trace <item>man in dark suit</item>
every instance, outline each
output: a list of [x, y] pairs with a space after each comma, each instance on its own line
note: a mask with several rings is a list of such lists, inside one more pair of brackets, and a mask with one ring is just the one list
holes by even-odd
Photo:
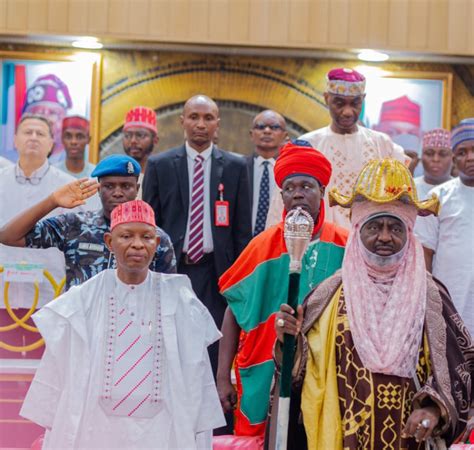
[[276, 186], [273, 173], [274, 166], [280, 147], [284, 145], [288, 138], [288, 134], [286, 130], [286, 120], [278, 113], [271, 110], [265, 110], [254, 117], [250, 134], [250, 138], [255, 146], [255, 150], [253, 154], [246, 157], [248, 173], [250, 192], [252, 215], [252, 231], [254, 236], [264, 230], [270, 201], [275, 190]]
[[[153, 207], [157, 222], [169, 235], [173, 243], [178, 263], [178, 272], [189, 276], [197, 296], [209, 310], [220, 329], [226, 306], [225, 300], [218, 292], [218, 278], [234, 261], [251, 239], [251, 214], [247, 172], [244, 159], [217, 148], [212, 142], [219, 125], [219, 111], [215, 102], [207, 96], [198, 95], [189, 99], [184, 105], [181, 121], [186, 137], [185, 144], [149, 158], [144, 180], [143, 199]], [[215, 375], [217, 367], [217, 345], [212, 345], [209, 352]]]

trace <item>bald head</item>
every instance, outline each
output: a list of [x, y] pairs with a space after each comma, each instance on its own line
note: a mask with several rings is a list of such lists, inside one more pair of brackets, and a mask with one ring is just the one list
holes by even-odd
[[217, 104], [210, 98], [204, 95], [196, 95], [187, 100], [184, 106], [182, 114], [180, 118], [188, 144], [194, 149], [200, 153], [210, 147], [218, 129], [219, 123], [219, 112]]
[[207, 96], [202, 94], [198, 94], [188, 99], [185, 103], [183, 109], [183, 115], [185, 114], [187, 109], [193, 108], [197, 105], [204, 105], [208, 106], [213, 109], [216, 116], [219, 116], [219, 110], [217, 105], [214, 100]]
[[272, 110], [265, 110], [255, 116], [250, 133], [251, 139], [255, 146], [255, 152], [259, 155], [265, 158], [275, 157], [277, 155], [280, 148], [288, 140], [288, 134], [286, 130], [286, 121], [282, 115]]

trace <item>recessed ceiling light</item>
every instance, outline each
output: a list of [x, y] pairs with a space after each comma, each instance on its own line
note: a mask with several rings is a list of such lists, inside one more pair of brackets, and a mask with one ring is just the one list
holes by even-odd
[[364, 49], [359, 52], [358, 57], [359, 60], [371, 62], [380, 62], [385, 61], [389, 59], [389, 55], [388, 54], [369, 49]]
[[103, 43], [99, 42], [97, 38], [93, 37], [82, 37], [72, 42], [72, 46], [76, 48], [91, 49], [99, 49], [103, 48]]

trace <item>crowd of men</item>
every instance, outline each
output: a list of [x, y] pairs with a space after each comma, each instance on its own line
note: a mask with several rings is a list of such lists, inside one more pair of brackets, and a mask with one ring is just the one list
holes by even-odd
[[[283, 334], [298, 335], [288, 449], [417, 448], [420, 441], [464, 439], [474, 425], [473, 396], [474, 348], [470, 337], [474, 332], [474, 118], [463, 119], [453, 130], [436, 129], [425, 132], [421, 154], [424, 175], [413, 179], [411, 159], [386, 135], [360, 125], [366, 82], [364, 75], [348, 68], [329, 71], [324, 98], [332, 121], [290, 143], [284, 116], [268, 109], [255, 116], [249, 129], [253, 153], [245, 157], [225, 151], [215, 144], [220, 121], [218, 104], [204, 94], [186, 100], [180, 118], [185, 140], [178, 147], [152, 154], [159, 141], [156, 112], [140, 105], [127, 112], [123, 129], [123, 154], [105, 157], [96, 167], [86, 161], [85, 152], [90, 139], [89, 123], [84, 117], [66, 117], [61, 124], [65, 159], [53, 166], [47, 161], [54, 145], [52, 125], [42, 115], [24, 114], [16, 128], [15, 143], [19, 162], [0, 168], [0, 263], [36, 263], [50, 271], [57, 280], [65, 276], [65, 293], [53, 302], [54, 290], [42, 284], [34, 321], [47, 345], [21, 413], [47, 429], [43, 448], [211, 448], [223, 445], [226, 434], [251, 440], [255, 448], [275, 446], [273, 389], [278, 377]], [[296, 207], [307, 211], [315, 223], [311, 241], [303, 257], [297, 310], [286, 305], [289, 282], [289, 258], [283, 230], [285, 215]], [[36, 292], [29, 282], [9, 285], [9, 301], [19, 317], [26, 315]], [[22, 347], [38, 339], [32, 330], [11, 333], [12, 344]], [[8, 311], [0, 309], [1, 326], [10, 322]]]

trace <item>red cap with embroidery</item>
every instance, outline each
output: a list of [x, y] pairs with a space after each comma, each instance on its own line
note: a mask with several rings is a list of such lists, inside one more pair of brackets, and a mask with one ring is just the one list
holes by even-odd
[[149, 204], [141, 200], [134, 200], [119, 205], [115, 208], [113, 210], [111, 214], [111, 224], [110, 229], [113, 230], [118, 225], [126, 223], [145, 223], [150, 225], [156, 227], [154, 211]]
[[126, 115], [123, 131], [127, 131], [127, 129], [135, 127], [144, 128], [149, 130], [156, 134], [157, 134], [157, 121], [156, 114], [154, 110], [150, 108], [141, 106], [137, 106], [128, 111]]

